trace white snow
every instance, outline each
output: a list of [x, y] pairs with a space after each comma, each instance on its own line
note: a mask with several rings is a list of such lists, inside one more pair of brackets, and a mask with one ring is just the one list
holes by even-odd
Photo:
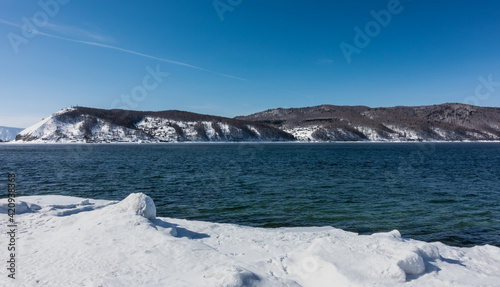
[[152, 199], [148, 196], [142, 193], [133, 193], [126, 198], [122, 201], [115, 205], [110, 208], [110, 210], [119, 213], [129, 212], [134, 213], [137, 215], [142, 216], [153, 221], [156, 217], [156, 208]]
[[220, 128], [223, 134], [226, 136], [230, 135], [231, 132], [230, 129], [229, 125], [224, 123], [218, 123], [218, 125]]
[[146, 117], [135, 126], [149, 134], [150, 134], [163, 141], [170, 142], [175, 142], [178, 140], [176, 131], [172, 124], [175, 124], [175, 121], [170, 120], [161, 118], [150, 117]]
[[398, 139], [399, 138], [403, 140], [404, 141], [409, 140], [413, 140], [413, 141], [422, 139], [421, 135], [420, 135], [415, 131], [411, 129], [403, 128], [399, 126], [386, 124], [385, 126], [397, 133], [397, 135], [394, 135], [394, 139]]
[[35, 132], [41, 128], [47, 125], [50, 127], [48, 128], [52, 127], [51, 124], [53, 121], [53, 117], [64, 113], [67, 112], [74, 110], [74, 108], [65, 108], [61, 110], [48, 117], [37, 123], [25, 129], [18, 134], [21, 135], [27, 135], [31, 134]]
[[359, 126], [355, 128], [365, 135], [369, 140], [374, 141], [387, 141], [387, 139], [381, 136], [375, 129], [363, 126]]
[[259, 131], [253, 126], [249, 125], [247, 125], [247, 128], [253, 132], [259, 137], [261, 137], [261, 135]]
[[[18, 197], [16, 218], [18, 226], [16, 251], [17, 265], [15, 280], [8, 278], [4, 267], [0, 279], [1, 286], [315, 286], [500, 286], [500, 248], [486, 245], [469, 248], [450, 247], [438, 242], [430, 243], [403, 238], [398, 231], [368, 235], [360, 235], [329, 227], [264, 229], [224, 224], [155, 217], [156, 210], [152, 199], [140, 193], [130, 195], [120, 202], [51, 195], [41, 196]], [[7, 260], [10, 256], [7, 250], [7, 199], [1, 199], [0, 204], [2, 230], [0, 234], [0, 260]]]
[[[137, 124], [137, 128], [146, 132], [165, 142], [178, 142], [178, 135], [174, 127], [175, 124], [181, 129], [185, 140], [190, 141], [222, 141], [232, 137], [231, 127], [227, 124], [218, 122], [214, 123], [217, 127], [219, 127], [222, 134], [218, 134], [212, 125], [212, 122], [208, 121], [179, 121], [171, 119], [154, 117], [146, 117]], [[259, 130], [249, 124], [247, 127], [258, 135], [260, 136]], [[205, 132], [206, 138], [199, 134], [198, 130], [203, 128]], [[232, 126], [234, 132], [241, 133], [241, 129]]]
[[304, 127], [300, 126], [291, 128], [284, 128], [283, 131], [284, 131], [291, 134], [299, 141], [307, 141], [305, 142], [314, 141], [318, 141], [312, 135], [314, 132], [321, 128], [320, 126], [316, 125], [310, 125]]
[[53, 120], [51, 115], [50, 117], [46, 118], [39, 122], [25, 129], [18, 134], [21, 135], [27, 135], [31, 134], [48, 123], [49, 123]]

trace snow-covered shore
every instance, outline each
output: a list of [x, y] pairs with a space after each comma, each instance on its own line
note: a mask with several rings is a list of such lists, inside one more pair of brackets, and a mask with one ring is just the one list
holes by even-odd
[[[441, 243], [430, 243], [402, 238], [398, 231], [368, 235], [360, 235], [331, 227], [262, 229], [234, 225], [166, 218], [157, 218], [153, 200], [143, 194], [132, 194], [120, 202], [51, 195], [22, 197], [16, 198], [16, 279], [7, 278], [6, 262], [1, 272], [0, 286], [316, 286], [500, 286], [500, 248], [492, 246], [478, 246], [470, 248], [449, 247]], [[11, 253], [7, 249], [9, 238], [8, 232], [7, 200], [3, 198], [0, 202], [0, 222], [2, 231], [0, 237], [0, 260], [7, 261]]]

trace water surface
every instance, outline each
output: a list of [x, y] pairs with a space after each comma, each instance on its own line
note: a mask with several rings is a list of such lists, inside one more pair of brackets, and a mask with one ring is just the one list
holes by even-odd
[[143, 192], [154, 198], [159, 216], [232, 223], [262, 227], [303, 226], [330, 226], [361, 233], [370, 233], [397, 229], [406, 237], [428, 241], [438, 241], [457, 246], [484, 244], [500, 245], [500, 143], [272, 143], [236, 143], [200, 144], [142, 144], [0, 145], [0, 166], [3, 176], [0, 180], [6, 191], [7, 172], [16, 172], [18, 179], [18, 195], [53, 194], [120, 200], [131, 192]]

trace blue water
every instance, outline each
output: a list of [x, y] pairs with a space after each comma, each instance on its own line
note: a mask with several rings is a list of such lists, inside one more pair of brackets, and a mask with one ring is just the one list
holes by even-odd
[[342, 143], [308, 144], [292, 143], [256, 144], [238, 143], [220, 144], [143, 144], [59, 145], [0, 145], [0, 185], [6, 191], [7, 172], [17, 173], [18, 195], [55, 194], [118, 200], [133, 192], [143, 192], [154, 198], [159, 216], [232, 223], [262, 227], [301, 226], [331, 226], [364, 234], [397, 229], [406, 237], [428, 241], [438, 241], [457, 246], [470, 246], [480, 244], [500, 245], [500, 143]]

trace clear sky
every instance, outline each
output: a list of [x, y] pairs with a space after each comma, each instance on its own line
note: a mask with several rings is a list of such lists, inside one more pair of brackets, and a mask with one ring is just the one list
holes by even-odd
[[476, 104], [482, 106], [500, 106], [500, 0], [445, 0], [441, 1], [421, 0], [321, 1], [299, 0], [157, 0], [139, 1], [117, 0], [0, 0], [0, 126], [27, 127], [63, 108], [76, 105], [103, 108], [123, 108], [141, 110], [163, 110], [174, 109], [232, 117], [279, 107], [300, 107], [324, 104], [382, 106], [409, 105], [425, 105], [453, 102]]

